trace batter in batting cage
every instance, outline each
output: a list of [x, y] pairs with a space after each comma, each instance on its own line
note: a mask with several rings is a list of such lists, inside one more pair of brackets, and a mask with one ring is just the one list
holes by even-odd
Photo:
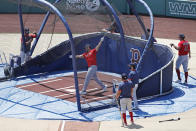
[[102, 87], [103, 91], [107, 91], [107, 85], [104, 85], [97, 76], [96, 71], [97, 73], [97, 65], [96, 58], [96, 54], [99, 50], [99, 49], [102, 44], [104, 40], [104, 37], [102, 37], [98, 45], [93, 49], [92, 50], [89, 44], [85, 45], [85, 48], [86, 52], [80, 55], [76, 55], [76, 58], [83, 58], [87, 61], [88, 67], [88, 71], [85, 78], [84, 86], [80, 93], [82, 95], [84, 95], [88, 92], [86, 92], [88, 84], [89, 84], [91, 77]]
[[[93, 111], [115, 106], [112, 81], [113, 79], [120, 80], [123, 72], [127, 73], [131, 72], [128, 66], [129, 62], [137, 62], [137, 66], [136, 70], [142, 83], [135, 82], [140, 86], [137, 90], [137, 95], [138, 99], [148, 97], [158, 96], [164, 93], [169, 93], [172, 89], [172, 65], [173, 55], [167, 47], [158, 44], [154, 44], [150, 41], [153, 35], [154, 26], [153, 15], [149, 8], [143, 0], [135, 0], [146, 8], [149, 13], [150, 19], [150, 25], [146, 25], [150, 28], [150, 32], [147, 31], [141, 16], [136, 11], [131, 0], [126, 0], [127, 4], [130, 8], [133, 14], [123, 15], [115, 7], [106, 0], [56, 0], [52, 2], [44, 0], [20, 0], [19, 4], [21, 8], [24, 6], [40, 8], [46, 15], [40, 15], [40, 19], [44, 16], [42, 23], [40, 23], [40, 28], [37, 32], [37, 36], [32, 45], [31, 52], [31, 59], [20, 66], [13, 69], [14, 75], [16, 77], [44, 73], [65, 72], [62, 77], [63, 82], [57, 86], [52, 85], [48, 88], [55, 91], [55, 97], [72, 103], [77, 105], [79, 111]], [[50, 31], [51, 35], [48, 42], [45, 42], [46, 48], [38, 53], [37, 54], [37, 49], [43, 49], [44, 44], [38, 41], [41, 36], [42, 31], [46, 31], [48, 30], [43, 30], [45, 26], [52, 27]], [[56, 28], [61, 24], [65, 37], [59, 39], [52, 35], [56, 33]], [[33, 32], [37, 24], [33, 28], [25, 22], [22, 27], [22, 13], [20, 13], [21, 33], [26, 24]], [[141, 34], [145, 35], [146, 40], [141, 39]], [[19, 1], [12, 0], [8, 0], [17, 4]], [[86, 58], [84, 59], [75, 59], [77, 58]], [[56, 43], [52, 43], [54, 39]], [[165, 76], [165, 72], [167, 72], [167, 76]], [[136, 90], [134, 94], [136, 95]]]

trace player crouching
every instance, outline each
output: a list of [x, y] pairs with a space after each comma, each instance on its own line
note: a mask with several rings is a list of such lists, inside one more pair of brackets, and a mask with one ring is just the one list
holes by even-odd
[[126, 73], [124, 73], [120, 76], [122, 77], [122, 81], [123, 82], [119, 83], [119, 87], [118, 91], [116, 95], [116, 99], [119, 99], [120, 97], [120, 103], [122, 116], [124, 121], [124, 125], [127, 126], [126, 115], [126, 109], [128, 109], [131, 120], [132, 125], [134, 123], [133, 119], [132, 106], [132, 96], [131, 96], [133, 89], [134, 85], [133, 85], [132, 81], [128, 81], [128, 77]]

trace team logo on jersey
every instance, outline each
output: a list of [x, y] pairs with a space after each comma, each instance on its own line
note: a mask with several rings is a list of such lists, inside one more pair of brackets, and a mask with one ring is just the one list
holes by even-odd
[[93, 12], [94, 11], [98, 10], [100, 6], [100, 1], [98, 0], [86, 0], [86, 9]]
[[131, 63], [138, 63], [140, 59], [140, 51], [137, 49], [131, 48], [130, 51], [132, 55], [131, 59]]

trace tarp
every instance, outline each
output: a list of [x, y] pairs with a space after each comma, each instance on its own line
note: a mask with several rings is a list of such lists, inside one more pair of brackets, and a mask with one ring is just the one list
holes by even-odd
[[[7, 117], [29, 119], [63, 119], [68, 120], [91, 121], [97, 121], [116, 120], [120, 119], [118, 108], [116, 107], [106, 109], [92, 112], [88, 113], [82, 113], [77, 111], [77, 107], [76, 103], [73, 103], [63, 100], [47, 96], [31, 92], [16, 88], [16, 85], [32, 82], [34, 80], [40, 81], [45, 79], [52, 78], [65, 75], [67, 73], [59, 73], [55, 74], [51, 74], [46, 76], [39, 77], [41, 76], [37, 76], [26, 78], [22, 78], [15, 80], [0, 83], [0, 117]], [[140, 110], [134, 113], [134, 118], [143, 117], [150, 117], [170, 114], [184, 112], [191, 109], [196, 108], [196, 79], [190, 76], [189, 75], [188, 85], [181, 84], [172, 82], [174, 89], [172, 93], [168, 95], [155, 98], [147, 100], [140, 101], [139, 106]], [[174, 81], [178, 78], [174, 73]]]

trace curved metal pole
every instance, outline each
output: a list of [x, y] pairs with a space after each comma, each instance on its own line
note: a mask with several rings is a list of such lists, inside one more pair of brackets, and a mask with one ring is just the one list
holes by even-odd
[[150, 16], [151, 24], [150, 22], [151, 27], [150, 28], [150, 32], [147, 43], [144, 48], [144, 50], [138, 64], [136, 69], [138, 72], [139, 74], [140, 70], [140, 67], [142, 66], [140, 66], [143, 60], [144, 55], [146, 54], [147, 50], [149, 47], [150, 46], [153, 34], [154, 26], [154, 20], [152, 12], [148, 5], [142, 0], [135, 0], [142, 4], [144, 5], [144, 6], [147, 10]]
[[[99, 0], [101, 1], [108, 7], [113, 15], [118, 28], [119, 29], [121, 38], [122, 48], [126, 49], [127, 48], [125, 43], [124, 32], [122, 26], [122, 25], [119, 18], [117, 14], [110, 4], [109, 4], [107, 0]], [[126, 60], [124, 61], [129, 61], [129, 58], [126, 51], [124, 52], [122, 52], [124, 53], [120, 55], [125, 56], [125, 58], [124, 56], [122, 60], [122, 57], [118, 58], [119, 64], [120, 66], [121, 62], [121, 61]], [[124, 65], [121, 69], [120, 67], [118, 73], [122, 73], [125, 68], [126, 70], [127, 66], [128, 65]]]
[[50, 13], [49, 10], [46, 15], [40, 28], [37, 34], [37, 36], [34, 42], [30, 51], [30, 55], [31, 57], [33, 53], [39, 39], [45, 25], [49, 17]]
[[[31, 57], [33, 53], [39, 39], [41, 34], [48, 19], [50, 15], [50, 11], [47, 11], [47, 14], [45, 16], [41, 26], [37, 34], [37, 36], [34, 42], [30, 51], [30, 55]], [[61, 0], [56, 0], [55, 3], [57, 3]]]
[[22, 13], [21, 0], [19, 0], [18, 5], [18, 11], [20, 23], [20, 28], [22, 36], [22, 43], [21, 44], [23, 45], [21, 45], [24, 50], [25, 51], [26, 51], [26, 47], [25, 44], [26, 46], [25, 42], [24, 31], [24, 27], [23, 20]]
[[132, 0], [127, 0], [127, 2], [129, 6], [132, 10], [134, 15], [135, 15], [143, 30], [147, 39], [149, 37], [149, 35], [146, 30], [146, 28], [140, 17], [136, 11], [134, 7], [132, 2], [130, 1]]
[[[69, 38], [71, 46], [72, 53], [73, 59], [72, 57], [72, 62], [74, 74], [75, 85], [76, 91], [76, 95], [79, 96], [80, 96], [78, 86], [78, 81], [77, 77], [78, 78], [77, 76], [76, 63], [74, 43], [72, 33], [69, 27], [67, 22], [66, 21], [64, 17], [55, 6], [54, 6], [50, 3], [44, 0], [33, 0], [36, 2], [43, 5], [48, 7], [53, 11], [54, 11], [55, 14], [57, 14], [63, 23], [67, 31]], [[77, 97], [77, 102], [78, 110], [81, 111], [80, 97]]]
[[119, 29], [121, 38], [121, 42], [124, 43], [125, 43], [124, 35], [124, 31], [123, 30], [122, 25], [118, 16], [117, 15], [117, 14], [113, 8], [112, 7], [107, 0], [99, 0], [101, 1], [109, 8], [113, 15], [116, 23]]

